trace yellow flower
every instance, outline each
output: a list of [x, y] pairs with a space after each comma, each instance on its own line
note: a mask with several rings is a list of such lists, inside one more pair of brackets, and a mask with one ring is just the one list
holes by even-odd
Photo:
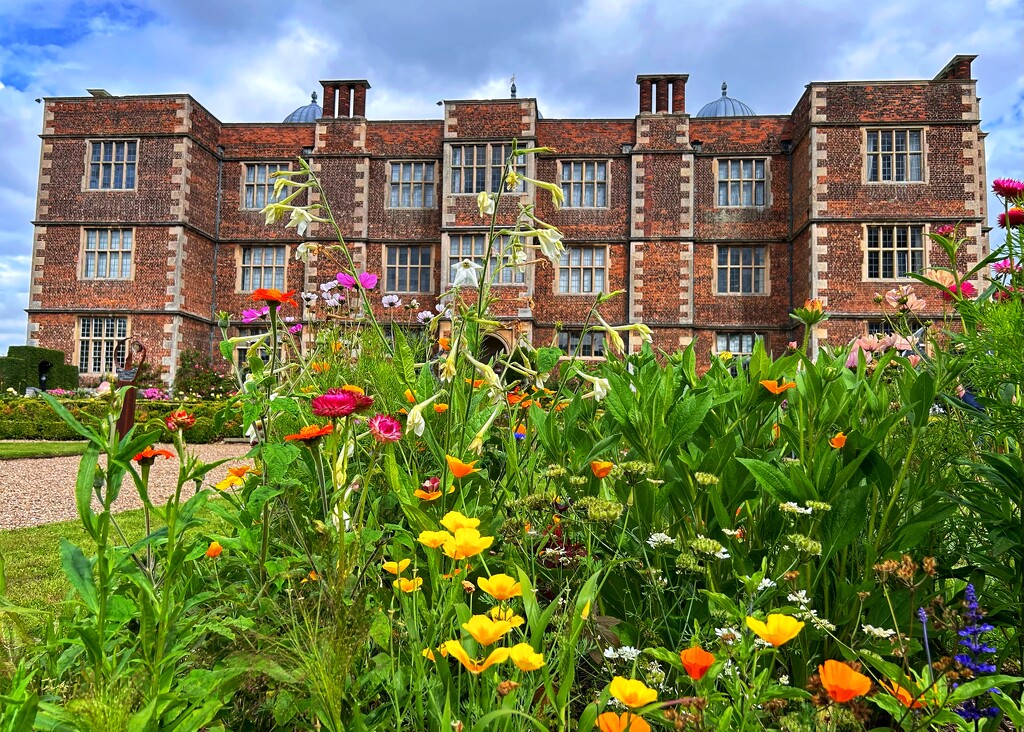
[[442, 548], [445, 554], [451, 558], [457, 560], [465, 559], [478, 555], [493, 544], [494, 537], [483, 537], [477, 529], [467, 528], [462, 528], [454, 531], [454, 536], [445, 541]]
[[404, 578], [400, 578], [393, 581], [393, 586], [398, 589], [406, 593], [412, 593], [418, 591], [421, 587], [423, 583], [423, 579], [420, 576], [412, 579]]
[[242, 485], [244, 481], [239, 477], [235, 475], [229, 475], [215, 485], [216, 490], [223, 491], [235, 486]]
[[523, 617], [518, 615], [510, 608], [503, 608], [499, 606], [491, 607], [489, 614], [492, 619], [508, 622], [513, 629], [522, 626], [526, 620]]
[[[436, 661], [435, 655], [432, 649], [427, 648], [422, 651], [422, 656], [426, 658], [431, 661]], [[438, 649], [439, 652], [442, 657], [446, 657], [449, 655], [447, 649], [443, 646]]]
[[325, 373], [329, 371], [331, 367], [330, 363], [326, 361], [311, 361], [310, 364], [311, 369], [316, 373], [320, 374]]
[[729, 351], [723, 351], [718, 354], [721, 361], [725, 362], [730, 360], [735, 356]]
[[766, 623], [749, 616], [745, 619], [747, 626], [762, 639], [775, 647], [779, 647], [797, 636], [805, 624], [790, 616], [779, 614], [769, 614]]
[[360, 395], [364, 395], [365, 393], [364, 389], [358, 386], [349, 384], [346, 384], [341, 387], [342, 391], [345, 391]]
[[478, 580], [478, 585], [485, 592], [497, 600], [502, 601], [508, 600], [522, 595], [521, 583], [517, 582], [510, 576], [506, 574], [497, 574], [487, 578], [482, 576]]
[[589, 599], [585, 604], [585, 605], [581, 613], [581, 619], [586, 620], [589, 618], [591, 606], [591, 602]]
[[480, 519], [467, 517], [456, 511], [450, 511], [438, 522], [449, 531], [454, 532], [462, 528], [477, 528], [480, 524]]
[[496, 621], [484, 615], [473, 615], [469, 621], [461, 626], [481, 645], [491, 645], [495, 643], [511, 630], [512, 626], [506, 621], [500, 620]]
[[422, 531], [416, 540], [428, 548], [435, 549], [440, 547], [453, 538], [449, 532], [445, 531]]
[[533, 647], [527, 643], [521, 643], [511, 647], [509, 656], [515, 665], [522, 671], [533, 671], [538, 669], [544, 665], [544, 659], [542, 654], [534, 652]]
[[383, 570], [394, 575], [399, 575], [408, 567], [411, 561], [410, 559], [404, 559], [398, 562], [388, 561], [383, 563]]
[[642, 681], [629, 679], [616, 675], [608, 688], [611, 695], [630, 708], [642, 707], [657, 700], [657, 691], [646, 686]]
[[445, 642], [442, 648], [442, 653], [446, 652], [461, 662], [465, 668], [474, 674], [479, 674], [491, 666], [497, 663], [501, 663], [508, 659], [510, 652], [508, 648], [495, 648], [482, 663], [470, 658], [460, 641], [454, 640]]

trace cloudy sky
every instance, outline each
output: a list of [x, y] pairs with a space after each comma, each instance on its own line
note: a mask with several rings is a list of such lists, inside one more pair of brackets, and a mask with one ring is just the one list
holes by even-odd
[[[973, 70], [978, 82], [990, 177], [1024, 177], [1024, 5], [1018, 0], [600, 0], [490, 4], [450, 0], [377, 2], [228, 0], [3, 0], [0, 12], [0, 216], [0, 351], [25, 341], [25, 324], [42, 110], [37, 97], [83, 95], [86, 88], [104, 88], [114, 94], [190, 93], [223, 121], [278, 121], [305, 102], [323, 78], [366, 78], [371, 82], [366, 115], [375, 119], [440, 118], [436, 100], [508, 96], [508, 77], [514, 73], [520, 97], [536, 97], [546, 117], [633, 117], [637, 109], [636, 73], [688, 72], [687, 102], [691, 113], [718, 96], [721, 81], [728, 80], [730, 93], [760, 113], [789, 113], [808, 82], [855, 79], [931, 79], [955, 54], [978, 54]], [[1003, 240], [999, 231], [993, 233], [993, 246]]]

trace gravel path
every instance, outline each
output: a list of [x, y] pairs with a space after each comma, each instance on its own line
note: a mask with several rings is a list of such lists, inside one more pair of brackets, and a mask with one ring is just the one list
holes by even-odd
[[[74, 486], [81, 456], [69, 456], [37, 459], [0, 460], [0, 530], [74, 520], [78, 518], [74, 495]], [[153, 503], [161, 503], [173, 495], [177, 480], [178, 460], [159, 457], [151, 468], [149, 490]], [[240, 458], [249, 451], [249, 445], [239, 442], [188, 446], [203, 462], [212, 462], [226, 458]], [[116, 512], [141, 507], [141, 503], [131, 477], [126, 475], [120, 495], [114, 505]], [[225, 464], [207, 474], [206, 485], [212, 485], [224, 478], [228, 467], [247, 463], [240, 459]], [[159, 448], [173, 450], [172, 445], [158, 445]], [[191, 496], [192, 485], [185, 488]]]

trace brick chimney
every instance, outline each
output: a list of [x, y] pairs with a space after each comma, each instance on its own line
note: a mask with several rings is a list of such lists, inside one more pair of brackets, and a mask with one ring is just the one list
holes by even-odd
[[971, 63], [978, 56], [974, 55], [957, 55], [943, 68], [935, 78], [934, 81], [945, 80], [971, 80]]
[[323, 117], [328, 118], [340, 118], [365, 117], [366, 91], [371, 87], [367, 80], [328, 80], [321, 81], [324, 91], [324, 98]]
[[[685, 85], [689, 75], [681, 74], [655, 74], [653, 75], [637, 75], [636, 82], [640, 87], [639, 114], [655, 113], [660, 114], [685, 114]], [[652, 109], [652, 101], [657, 107]]]

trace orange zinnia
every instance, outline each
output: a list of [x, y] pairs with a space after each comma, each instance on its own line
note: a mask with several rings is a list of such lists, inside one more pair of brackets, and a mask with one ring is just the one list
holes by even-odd
[[525, 397], [525, 395], [513, 392], [506, 395], [507, 400], [508, 404], [513, 406], [520, 403]]
[[621, 714], [617, 714], [613, 712], [604, 712], [596, 719], [596, 726], [600, 732], [651, 732], [651, 727], [645, 720], [638, 716], [627, 712]]
[[455, 478], [460, 479], [479, 471], [475, 466], [477, 461], [473, 461], [469, 463], [465, 463], [459, 459], [450, 455], [446, 455], [446, 461], [449, 469]]
[[783, 382], [780, 384], [773, 380], [764, 380], [760, 381], [761, 385], [774, 395], [778, 395], [788, 390], [796, 387], [796, 382], [786, 382], [783, 378]]
[[707, 672], [714, 663], [716, 659], [714, 655], [706, 651], [699, 646], [695, 646], [680, 652], [680, 658], [688, 675], [695, 681], [700, 680]]
[[865, 695], [870, 691], [872, 683], [870, 678], [854, 670], [845, 664], [834, 660], [826, 660], [824, 664], [819, 667], [819, 675], [822, 684], [832, 699], [839, 703], [845, 703], [856, 697]]
[[140, 453], [135, 455], [133, 459], [137, 462], [145, 464], [152, 464], [156, 457], [161, 456], [167, 459], [173, 458], [175, 454], [170, 451], [163, 449], [153, 449], [152, 447], [148, 447]]
[[843, 448], [846, 445], [847, 437], [841, 430], [837, 435], [829, 440], [830, 446], [837, 449]]
[[232, 467], [228, 468], [227, 473], [232, 476], [239, 478], [244, 478], [245, 475], [250, 472], [257, 473], [251, 466], [245, 465], [244, 466]]
[[257, 301], [264, 301], [268, 303], [275, 303], [279, 305], [288, 303], [298, 306], [293, 297], [295, 290], [283, 292], [277, 289], [267, 288], [261, 288], [254, 291], [250, 296], [250, 300]]
[[883, 681], [882, 686], [895, 696], [904, 707], [917, 709], [924, 707], [925, 703], [917, 697], [918, 695], [903, 687], [895, 683], [890, 683]]
[[600, 479], [606, 477], [611, 471], [614, 466], [614, 463], [606, 461], [591, 461], [590, 466], [592, 471], [595, 476]]
[[321, 427], [314, 425], [303, 426], [298, 433], [284, 436], [286, 441], [292, 441], [296, 440], [303, 441], [311, 441], [333, 432], [333, 424], [329, 423]]

